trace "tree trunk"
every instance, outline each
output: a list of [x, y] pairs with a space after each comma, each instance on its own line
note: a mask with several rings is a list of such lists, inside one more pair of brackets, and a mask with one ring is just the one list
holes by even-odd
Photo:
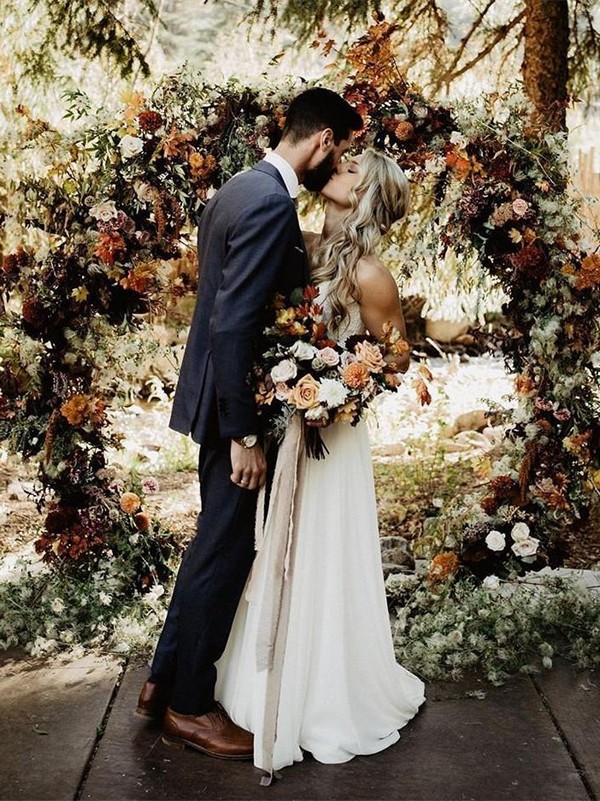
[[567, 0], [525, 0], [526, 18], [524, 30], [525, 38], [525, 49], [523, 65], [524, 90], [533, 104], [535, 119], [552, 130], [566, 129], [566, 112], [568, 69], [569, 21]]

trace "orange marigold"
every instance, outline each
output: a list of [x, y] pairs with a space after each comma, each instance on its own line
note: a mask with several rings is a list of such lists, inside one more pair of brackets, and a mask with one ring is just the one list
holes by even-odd
[[84, 395], [76, 394], [63, 404], [60, 409], [61, 414], [65, 417], [72, 426], [79, 426], [83, 424], [87, 417], [88, 403], [88, 398]]
[[428, 576], [429, 580], [440, 581], [455, 573], [460, 566], [460, 559], [453, 551], [448, 551], [437, 555], [432, 559], [429, 570]]
[[365, 387], [369, 379], [369, 372], [365, 365], [359, 362], [357, 362], [348, 364], [344, 369], [343, 374], [343, 379], [347, 386], [353, 389], [361, 389]]
[[125, 492], [121, 497], [119, 502], [121, 510], [127, 514], [132, 514], [138, 511], [141, 506], [141, 499], [136, 493], [130, 492]]

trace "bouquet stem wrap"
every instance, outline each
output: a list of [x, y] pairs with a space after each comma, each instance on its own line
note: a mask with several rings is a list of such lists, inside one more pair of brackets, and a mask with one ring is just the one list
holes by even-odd
[[263, 516], [260, 511], [263, 504], [259, 502], [256, 529], [256, 544], [258, 552], [254, 562], [246, 596], [247, 600], [252, 600], [255, 585], [266, 572], [267, 580], [262, 582], [266, 590], [260, 602], [258, 634], [256, 645], [257, 670], [267, 670], [262, 742], [254, 747], [257, 755], [256, 765], [268, 773], [261, 780], [261, 785], [269, 785], [274, 777], [273, 762], [274, 745], [276, 738], [281, 682], [289, 617], [295, 541], [293, 536], [296, 522], [296, 499], [300, 490], [306, 453], [304, 440], [303, 423], [299, 415], [293, 415], [278, 453], [271, 493], [271, 500], [264, 529], [262, 525]]

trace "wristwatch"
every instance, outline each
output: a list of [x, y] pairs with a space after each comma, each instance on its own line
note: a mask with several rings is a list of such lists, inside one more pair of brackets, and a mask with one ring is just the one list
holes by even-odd
[[251, 449], [257, 444], [258, 440], [258, 435], [254, 434], [250, 434], [240, 438], [234, 438], [234, 441], [242, 446], [247, 449]]

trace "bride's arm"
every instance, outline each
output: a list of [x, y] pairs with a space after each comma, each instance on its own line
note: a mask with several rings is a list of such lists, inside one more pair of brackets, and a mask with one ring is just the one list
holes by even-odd
[[[383, 263], [377, 257], [366, 257], [359, 262], [357, 270], [357, 281], [360, 292], [360, 312], [363, 323], [371, 334], [378, 338], [382, 337], [384, 324], [389, 321], [400, 333], [406, 340], [406, 328], [398, 288], [394, 279]], [[410, 362], [410, 354], [398, 358], [395, 367], [398, 372], [407, 372]]]

